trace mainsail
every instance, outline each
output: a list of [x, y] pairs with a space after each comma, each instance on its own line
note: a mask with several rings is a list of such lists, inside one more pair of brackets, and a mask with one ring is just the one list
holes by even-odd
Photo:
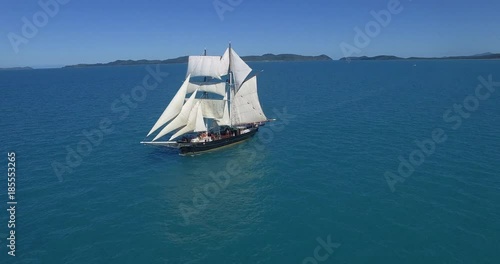
[[245, 124], [249, 123], [262, 122], [267, 120], [267, 119], [261, 107], [258, 96], [257, 91], [257, 76], [253, 76], [241, 85], [240, 89], [236, 93], [233, 98], [231, 102], [231, 122], [234, 124]]
[[228, 102], [228, 98], [227, 93], [223, 100], [224, 101], [224, 105], [223, 114], [221, 118], [217, 118], [216, 121], [219, 126], [230, 126], [231, 124], [231, 119], [230, 121]]
[[203, 117], [211, 119], [218, 119], [223, 117], [224, 111], [224, 100], [214, 99], [195, 99], [200, 102], [200, 106], [203, 112]]
[[[213, 120], [219, 126], [231, 126], [260, 123], [267, 120], [260, 104], [257, 92], [257, 76], [248, 78], [252, 70], [230, 46], [222, 56], [189, 56], [188, 67], [186, 79], [172, 100], [148, 134], [149, 136], [162, 127], [164, 128], [154, 137], [153, 142], [170, 133], [176, 131], [169, 139], [172, 140], [187, 133], [208, 131], [207, 120]], [[209, 77], [222, 80], [223, 75], [227, 81], [191, 82], [191, 77]], [[212, 94], [212, 99], [207, 95]]]
[[226, 84], [225, 82], [221, 82], [219, 83], [189, 83], [187, 89], [187, 93], [191, 93], [195, 91], [196, 90], [203, 92], [208, 92], [217, 94], [223, 96], [225, 96], [226, 92]]

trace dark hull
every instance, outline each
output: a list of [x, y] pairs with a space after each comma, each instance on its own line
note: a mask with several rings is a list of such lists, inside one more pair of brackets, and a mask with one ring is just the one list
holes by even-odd
[[181, 154], [186, 154], [197, 153], [212, 150], [223, 147], [243, 141], [250, 138], [255, 135], [259, 128], [256, 128], [247, 133], [227, 138], [225, 138], [210, 142], [206, 142], [192, 143], [187, 146], [183, 146], [179, 148]]

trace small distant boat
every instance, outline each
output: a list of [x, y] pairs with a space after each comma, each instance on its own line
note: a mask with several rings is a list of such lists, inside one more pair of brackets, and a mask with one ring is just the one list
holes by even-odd
[[[211, 150], [234, 144], [250, 138], [258, 132], [259, 127], [272, 120], [268, 120], [262, 109], [257, 92], [257, 75], [251, 75], [252, 70], [229, 45], [223, 56], [206, 56], [206, 50], [204, 56], [189, 56], [186, 79], [169, 104], [148, 134], [147, 138], [160, 129], [160, 132], [150, 141], [144, 141], [140, 143], [149, 145], [170, 147], [179, 149], [181, 154], [197, 153]], [[163, 137], [173, 132], [168, 141], [158, 141]]]

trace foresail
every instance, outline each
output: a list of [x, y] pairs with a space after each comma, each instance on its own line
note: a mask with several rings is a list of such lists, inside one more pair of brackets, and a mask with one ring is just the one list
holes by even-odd
[[[186, 124], [183, 128], [178, 131], [173, 135], [171, 137], [169, 140], [172, 140], [186, 133], [192, 132], [199, 128], [198, 125], [198, 114], [201, 110], [200, 102], [194, 102], [194, 105], [190, 113]], [[201, 115], [202, 121], [203, 123], [203, 118]]]
[[196, 102], [192, 110], [189, 115], [187, 124], [181, 129], [171, 136], [170, 140], [172, 140], [186, 133], [192, 132], [196, 132], [207, 131], [207, 128], [204, 122], [202, 110], [201, 103], [199, 100], [198, 102]]
[[233, 125], [238, 124], [242, 124], [260, 122], [266, 121], [267, 119], [261, 107], [257, 91], [257, 77], [253, 75], [253, 77], [244, 82], [238, 91], [234, 96], [231, 102], [231, 121]]
[[203, 76], [207, 76], [219, 79], [221, 79], [221, 76], [226, 75], [228, 71], [229, 64], [225, 61], [219, 56], [189, 56], [188, 64], [188, 68], [187, 75], [191, 75], [192, 77]]
[[207, 131], [207, 127], [204, 121], [204, 117], [202, 108], [200, 105], [197, 110], [196, 118], [196, 122], [194, 130], [194, 132], [198, 132]]
[[182, 108], [187, 91], [190, 77], [189, 74], [186, 79], [176, 94], [162, 114], [148, 134], [147, 136], [149, 136], [161, 127], [174, 118], [179, 114]]
[[189, 116], [194, 105], [195, 99], [197, 92], [198, 91], [195, 91], [186, 102], [182, 107], [181, 111], [180, 112], [175, 119], [172, 120], [168, 125], [163, 128], [160, 132], [153, 140], [154, 141], [167, 134], [177, 129], [186, 125], [188, 121]]

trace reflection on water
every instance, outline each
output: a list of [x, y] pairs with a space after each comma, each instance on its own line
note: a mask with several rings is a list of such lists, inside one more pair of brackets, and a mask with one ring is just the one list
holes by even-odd
[[[272, 176], [272, 166], [266, 161], [269, 154], [269, 146], [261, 144], [257, 136], [236, 146], [192, 157], [172, 157], [178, 161], [173, 165], [169, 167], [169, 171], [175, 171], [177, 177], [175, 187], [167, 190], [163, 198], [169, 205], [165, 215], [167, 240], [178, 246], [186, 248], [188, 243], [194, 240], [207, 243], [218, 237], [225, 239], [230, 236], [234, 239], [244, 234], [243, 230], [262, 222], [262, 213], [266, 207], [263, 203], [265, 197], [263, 193], [269, 189], [269, 182], [264, 178]], [[189, 232], [189, 236], [178, 237], [179, 229], [196, 229], [196, 232]], [[169, 172], [165, 172], [165, 177], [170, 177]]]

